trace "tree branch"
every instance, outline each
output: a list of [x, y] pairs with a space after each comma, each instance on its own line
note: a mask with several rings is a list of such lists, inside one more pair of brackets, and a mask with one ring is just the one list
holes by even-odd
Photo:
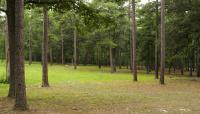
[[0, 12], [2, 12], [6, 13], [8, 12], [4, 9], [0, 8]]
[[39, 5], [48, 4], [55, 4], [60, 2], [57, 0], [50, 1], [46, 0], [48, 1], [44, 0], [42, 1], [40, 0], [26, 0], [25, 3], [26, 4], [31, 4], [29, 3], [34, 4], [41, 4]]

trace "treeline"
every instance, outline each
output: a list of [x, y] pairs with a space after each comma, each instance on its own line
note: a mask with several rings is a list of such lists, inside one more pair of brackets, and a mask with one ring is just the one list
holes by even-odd
[[[48, 54], [49, 62], [53, 63], [74, 64], [74, 46], [76, 47], [77, 52], [76, 56], [77, 60], [77, 64], [81, 64], [85, 65], [90, 64], [97, 65], [100, 67], [103, 65], [108, 66], [112, 60], [113, 67], [119, 66], [120, 69], [122, 66], [131, 67], [131, 36], [131, 21], [130, 8], [127, 1], [123, 7], [119, 7], [119, 3], [94, 1], [90, 3], [91, 7], [98, 7], [98, 13], [103, 21], [89, 20], [95, 22], [86, 22], [84, 17], [79, 15], [72, 10], [63, 13], [59, 13], [51, 10], [48, 12], [49, 24], [48, 30], [49, 34], [48, 36], [49, 40], [49, 50]], [[171, 74], [171, 70], [179, 70], [183, 75], [185, 70], [190, 71], [190, 76], [196, 70], [199, 77], [199, 70], [199, 20], [198, 16], [199, 12], [198, 5], [200, 2], [186, 1], [169, 1], [166, 2], [166, 11], [167, 9], [166, 18], [166, 67]], [[160, 64], [158, 61], [160, 57], [155, 55], [156, 51], [160, 56], [160, 7], [159, 2], [154, 1], [143, 5], [138, 3], [136, 4], [138, 8], [136, 12], [137, 18], [137, 65], [146, 67], [147, 73], [155, 69], [155, 63]], [[25, 56], [26, 60], [41, 61], [42, 55], [41, 49], [42, 47], [42, 43], [43, 27], [41, 26], [43, 23], [42, 8], [35, 8], [30, 10], [25, 10]], [[1, 34], [2, 40], [6, 33], [5, 28], [1, 28]], [[5, 50], [5, 45], [4, 41], [1, 41], [1, 48], [2, 52]], [[1, 25], [5, 27], [4, 18], [3, 16], [1, 20]], [[5, 58], [5, 52], [1, 54], [1, 58]], [[76, 36], [76, 41], [76, 45], [74, 45], [74, 38]], [[76, 27], [76, 35], [74, 33]]]
[[[49, 57], [51, 62], [60, 63], [73, 63], [74, 55], [74, 30], [77, 29], [76, 35], [77, 39], [77, 43], [76, 47], [77, 51], [77, 64], [85, 64], [83, 65], [91, 64], [100, 66], [113, 64], [113, 67], [119, 66], [121, 69], [121, 66], [131, 66], [131, 42], [131, 26], [132, 22], [130, 12], [130, 8], [127, 4], [123, 7], [119, 7], [117, 3], [109, 2], [103, 2], [95, 1], [89, 5], [93, 7], [99, 7], [99, 15], [109, 20], [102, 19], [101, 23], [96, 22], [96, 23], [85, 22], [84, 18], [76, 14], [72, 11], [60, 14], [49, 10]], [[173, 70], [180, 70], [180, 74], [184, 74], [184, 71], [190, 71], [190, 75], [192, 75], [193, 71], [197, 71], [197, 75], [199, 76], [199, 36], [199, 22], [199, 10], [198, 5], [200, 2], [186, 1], [170, 1], [166, 1], [166, 59], [165, 63], [169, 73]], [[145, 66], [148, 73], [149, 72], [155, 69], [155, 64], [160, 65], [160, 13], [160, 7], [159, 2], [153, 1], [155, 2], [150, 2], [144, 5], [137, 3], [136, 6], [138, 7], [136, 11], [137, 20], [136, 21], [137, 25], [136, 38], [137, 62], [138, 66]], [[27, 45], [25, 45], [26, 58], [28, 61], [29, 47], [29, 38], [33, 36], [32, 48], [33, 52], [32, 56], [34, 61], [41, 61], [41, 47], [42, 25], [42, 16], [39, 9], [26, 10], [25, 22], [26, 28], [25, 41]], [[34, 17], [32, 20], [30, 14]], [[31, 26], [32, 31], [29, 30]], [[156, 58], [156, 52], [158, 53]]]

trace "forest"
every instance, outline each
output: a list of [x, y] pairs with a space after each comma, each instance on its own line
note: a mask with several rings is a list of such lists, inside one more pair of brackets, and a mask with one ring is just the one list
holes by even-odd
[[196, 0], [0, 0], [0, 114], [107, 114], [200, 114], [200, 109], [200, 22], [200, 1]]

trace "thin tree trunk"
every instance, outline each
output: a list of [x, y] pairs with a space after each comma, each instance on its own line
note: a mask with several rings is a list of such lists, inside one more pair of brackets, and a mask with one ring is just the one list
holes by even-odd
[[62, 53], [61, 51], [62, 55], [62, 64], [64, 64], [64, 39], [63, 32], [63, 28], [61, 26], [61, 40], [63, 41], [61, 41]]
[[[199, 60], [197, 61], [198, 63], [197, 63], [197, 66], [196, 66], [197, 68], [196, 69], [197, 70], [197, 77], [200, 77], [200, 63], [199, 63]], [[199, 59], [199, 58], [198, 58]]]
[[74, 69], [77, 69], [77, 31], [75, 26], [74, 31]]
[[119, 53], [118, 57], [119, 55], [118, 59], [119, 65], [119, 69], [122, 69], [122, 65], [121, 56], [121, 49], [119, 49]]
[[24, 49], [23, 36], [23, 32], [24, 24], [23, 26], [24, 18], [24, 1], [22, 0], [16, 0], [15, 5], [15, 37], [16, 35], [15, 43], [16, 47], [15, 54], [16, 55], [15, 60], [16, 66], [15, 64], [16, 83], [15, 81], [16, 87], [16, 96], [15, 105], [15, 109], [20, 110], [25, 110], [29, 107], [27, 107], [26, 92], [25, 78], [24, 67]]
[[111, 46], [109, 48], [110, 61], [111, 73], [112, 73], [116, 72], [114, 70], [113, 57], [113, 50]]
[[42, 26], [44, 26], [43, 30], [44, 28], [43, 33], [43, 40], [42, 44], [43, 42], [42, 49], [42, 69], [43, 67], [42, 71], [43, 69], [42, 83], [42, 87], [49, 87], [48, 76], [48, 11], [44, 6], [43, 10], [44, 16], [44, 25]]
[[159, 15], [158, 17], [159, 13], [158, 15], [159, 11], [158, 7], [159, 5], [158, 0], [156, 0], [156, 32], [155, 47], [155, 79], [158, 79], [159, 77], [159, 72], [158, 74], [159, 70], [159, 63], [158, 60], [159, 62], [158, 57], [158, 46], [159, 32]]
[[150, 72], [150, 66], [148, 65], [146, 66], [147, 74], [151, 73]]
[[129, 33], [130, 47], [130, 69], [132, 73], [133, 71], [133, 50], [132, 42], [132, 38], [131, 29], [132, 31], [131, 27], [132, 29], [131, 22], [131, 0], [129, 0], [129, 24], [130, 22], [129, 29]]
[[98, 47], [98, 66], [100, 70], [102, 65], [101, 60], [102, 60], [101, 57], [102, 59], [101, 52], [102, 54], [101, 50], [102, 51], [101, 47]]
[[32, 31], [31, 22], [29, 25], [30, 29], [29, 27], [30, 30], [29, 31], [29, 65], [33, 64], [32, 63]]
[[[200, 47], [198, 47], [197, 50], [197, 63], [196, 67], [197, 71], [197, 77], [200, 77], [200, 53], [199, 55], [200, 51]], [[198, 39], [198, 43], [199, 45], [199, 41]]]
[[181, 65], [181, 75], [184, 75], [184, 67], [185, 66]]
[[9, 82], [10, 72], [10, 57], [9, 46], [9, 42], [8, 31], [7, 22], [6, 20], [5, 31], [5, 48], [6, 62], [6, 82], [8, 83]]
[[189, 71], [189, 75], [192, 76], [193, 76], [192, 63], [192, 61], [190, 61]]
[[165, 84], [164, 78], [165, 70], [165, 0], [161, 0], [161, 64], [160, 79], [160, 84], [163, 84], [161, 85]]
[[136, 21], [135, 17], [136, 19], [135, 12], [135, 0], [132, 0], [132, 12], [133, 10], [132, 15], [132, 48], [133, 46], [132, 55], [132, 59], [133, 69], [133, 73], [134, 81], [138, 81], [137, 76], [137, 71], [136, 56]]
[[115, 73], [117, 71], [116, 66], [116, 49], [114, 49], [113, 53], [114, 51], [113, 56], [113, 69]]
[[50, 58], [50, 64], [53, 65], [53, 57], [52, 46], [50, 44], [50, 50], [49, 54]]
[[189, 74], [192, 78], [193, 75], [192, 66], [191, 68], [190, 66]]
[[168, 71], [169, 74], [171, 74], [171, 66], [169, 66]]
[[6, 2], [7, 6], [7, 14], [8, 30], [9, 44], [10, 58], [9, 56], [10, 60], [10, 78], [9, 82], [10, 80], [9, 84], [10, 82], [9, 88], [8, 97], [13, 98], [15, 97], [15, 79], [16, 75], [14, 70], [15, 66], [15, 47], [16, 49], [15, 42], [15, 1], [13, 0], [6, 0], [7, 4]]

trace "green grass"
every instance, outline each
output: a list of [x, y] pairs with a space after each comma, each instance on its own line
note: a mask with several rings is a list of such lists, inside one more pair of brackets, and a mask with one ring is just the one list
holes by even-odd
[[[153, 73], [148, 75], [140, 71], [139, 74], [139, 82], [132, 82], [132, 76], [129, 70], [125, 69], [120, 70], [119, 69], [117, 73], [111, 74], [109, 67], [104, 67], [101, 69], [99, 69], [95, 66], [82, 66], [78, 67], [78, 70], [74, 70], [72, 66], [68, 66], [58, 65], [49, 66], [49, 78], [50, 88], [41, 88], [41, 64], [35, 63], [30, 66], [26, 64], [26, 74], [27, 94], [28, 102], [30, 110], [25, 112], [16, 112], [12, 111], [13, 104], [13, 100], [6, 98], [8, 90], [8, 85], [0, 84], [0, 113], [4, 114], [8, 113], [25, 114], [71, 114], [166, 114], [164, 113], [173, 114], [200, 114], [200, 80], [195, 78], [182, 77], [178, 76], [173, 78], [168, 78], [168, 75], [166, 79], [167, 84], [163, 86], [159, 85], [159, 81], [154, 79]], [[5, 65], [1, 63], [0, 66], [0, 77], [4, 75], [5, 73], [4, 67]]]

